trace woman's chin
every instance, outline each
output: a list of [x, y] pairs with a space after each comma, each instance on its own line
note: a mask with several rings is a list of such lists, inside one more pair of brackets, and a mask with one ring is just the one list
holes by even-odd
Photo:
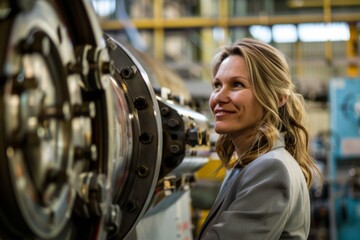
[[214, 129], [217, 134], [228, 134], [229, 132], [230, 131], [226, 128], [222, 127], [216, 127], [215, 125]]

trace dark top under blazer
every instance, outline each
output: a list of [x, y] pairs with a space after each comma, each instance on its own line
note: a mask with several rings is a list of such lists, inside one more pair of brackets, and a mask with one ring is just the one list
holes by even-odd
[[232, 177], [219, 194], [200, 232], [198, 239], [213, 240], [217, 239], [226, 240], [233, 240], [237, 239], [246, 240], [302, 239], [301, 240], [307, 239], [309, 233], [310, 223], [310, 204], [309, 193], [305, 179], [299, 165], [284, 147], [283, 137], [277, 141], [277, 142], [271, 151], [259, 157], [245, 167], [236, 175]]

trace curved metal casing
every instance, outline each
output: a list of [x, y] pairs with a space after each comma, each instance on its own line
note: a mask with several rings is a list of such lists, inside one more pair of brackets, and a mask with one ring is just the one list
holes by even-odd
[[127, 47], [103, 34], [90, 4], [87, 0], [72, 1], [68, 0], [3, 0], [0, 11], [0, 190], [4, 194], [0, 199], [0, 239], [50, 239], [54, 240], [73, 239], [123, 239], [128, 237], [138, 222], [153, 205], [160, 192], [166, 190], [162, 185], [164, 179], [172, 178], [177, 180], [194, 173], [205, 161], [209, 148], [207, 119], [191, 107], [188, 100], [184, 101], [183, 96], [174, 95], [157, 84], [156, 76], [150, 72], [156, 65], [148, 65]]
[[121, 239], [127, 236], [132, 229], [144, 214], [150, 203], [154, 189], [158, 180], [161, 162], [162, 139], [160, 111], [156, 101], [155, 94], [146, 73], [142, 67], [129, 51], [120, 44], [109, 37], [106, 37], [106, 41], [110, 55], [114, 62], [116, 71], [114, 76], [118, 85], [124, 91], [130, 110], [128, 114], [132, 122], [134, 137], [133, 143], [134, 145], [131, 163], [127, 166], [129, 175], [123, 193], [115, 199], [115, 202], [121, 206], [123, 218], [127, 220], [122, 222], [119, 234], [114, 237], [117, 239]]

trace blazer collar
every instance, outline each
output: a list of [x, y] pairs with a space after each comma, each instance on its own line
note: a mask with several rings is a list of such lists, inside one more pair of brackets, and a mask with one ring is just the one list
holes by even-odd
[[272, 150], [283, 147], [285, 147], [285, 142], [284, 138], [285, 132], [281, 132], [279, 135], [279, 136], [276, 141], [272, 148]]
[[[234, 168], [230, 174], [233, 175], [226, 179], [223, 180], [226, 181], [222, 187], [215, 201], [213, 206], [210, 211], [201, 229], [199, 234], [198, 239], [200, 239], [204, 233], [204, 230], [208, 227], [206, 227], [209, 223], [213, 216], [219, 209], [225, 197], [226, 193], [233, 181], [236, 177], [237, 176], [241, 169], [238, 168]], [[285, 143], [284, 138], [285, 133], [281, 132], [278, 137], [272, 148], [272, 150], [279, 148], [285, 147]]]
[[204, 230], [209, 223], [212, 218], [216, 213], [218, 211], [224, 200], [227, 192], [230, 188], [229, 187], [233, 182], [234, 180], [241, 170], [240, 168], [235, 168], [231, 170], [224, 180], [223, 186], [222, 187], [209, 213], [208, 212], [208, 216], [204, 222], [199, 234], [198, 239], [201, 239], [202, 234], [204, 234]]

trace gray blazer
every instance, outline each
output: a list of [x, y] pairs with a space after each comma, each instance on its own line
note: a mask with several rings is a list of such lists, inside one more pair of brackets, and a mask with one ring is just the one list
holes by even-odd
[[307, 239], [309, 233], [310, 223], [310, 204], [309, 193], [306, 182], [299, 165], [284, 147], [283, 139], [280, 139], [271, 151], [259, 157], [242, 169], [234, 169], [233, 176], [228, 179], [219, 194], [210, 212], [201, 229], [198, 239], [213, 240], [217, 239], [226, 240], [263, 240], [286, 239]]

